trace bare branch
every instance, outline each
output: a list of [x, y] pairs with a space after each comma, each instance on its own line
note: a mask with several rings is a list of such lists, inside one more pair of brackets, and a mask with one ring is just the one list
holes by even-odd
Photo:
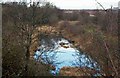
[[96, 0], [95, 1], [103, 8], [101, 9], [106, 10], [101, 3]]

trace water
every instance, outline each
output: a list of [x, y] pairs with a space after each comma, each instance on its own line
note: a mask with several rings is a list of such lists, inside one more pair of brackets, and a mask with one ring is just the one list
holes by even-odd
[[37, 61], [41, 61], [46, 64], [53, 64], [51, 65], [55, 66], [56, 69], [54, 70], [50, 70], [51, 74], [56, 75], [58, 74], [61, 68], [65, 66], [76, 67], [88, 67], [96, 70], [100, 70], [99, 65], [94, 60], [90, 58], [90, 56], [84, 54], [79, 51], [75, 48], [74, 49], [73, 45], [66, 40], [65, 39], [61, 39], [56, 41], [54, 39], [50, 39], [52, 40], [48, 40], [52, 42], [52, 45], [47, 45], [47, 47], [44, 40], [42, 44], [35, 53], [34, 57], [36, 60]]

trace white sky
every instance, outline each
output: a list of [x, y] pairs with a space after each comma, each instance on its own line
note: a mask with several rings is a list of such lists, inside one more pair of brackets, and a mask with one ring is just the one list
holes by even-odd
[[[101, 9], [101, 8], [95, 1], [95, 0], [45, 0], [51, 2], [52, 3], [58, 7], [62, 9], [98, 9], [96, 8]], [[112, 4], [113, 7], [117, 7], [118, 5], [118, 3], [120, 0], [97, 0], [99, 2], [105, 7], [103, 8], [110, 8]], [[19, 0], [1, 0], [5, 2], [6, 1], [21, 1]], [[33, 1], [40, 1], [38, 0], [31, 0]], [[29, 2], [30, 0], [25, 0]]]

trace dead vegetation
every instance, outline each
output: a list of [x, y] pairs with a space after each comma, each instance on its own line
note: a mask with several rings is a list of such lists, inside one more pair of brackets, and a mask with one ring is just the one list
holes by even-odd
[[83, 67], [84, 68], [74, 67], [63, 67], [62, 69], [61, 67], [60, 74], [60, 75], [65, 76], [76, 76], [77, 78], [77, 76], [81, 77], [86, 76], [91, 77], [99, 72], [97, 71], [89, 68]]
[[[113, 9], [108, 9], [106, 12], [97, 10], [95, 14], [95, 17], [90, 17], [88, 12], [82, 11], [76, 15], [76, 13], [71, 15], [67, 14], [61, 13], [61, 10], [52, 5], [48, 3], [44, 6], [39, 8], [37, 3], [28, 8], [26, 3], [20, 3], [14, 2], [12, 3], [6, 3], [2, 4], [3, 6], [3, 28], [3, 33], [2, 31], [3, 37], [3, 49], [2, 47], [3, 53], [3, 76], [7, 77], [8, 76], [15, 76], [15, 78], [19, 74], [22, 76], [26, 76], [25, 72], [26, 74], [25, 67], [27, 70], [29, 65], [26, 64], [31, 64], [29, 72], [32, 73], [33, 77], [36, 74], [32, 72], [37, 72], [37, 76], [41, 71], [43, 70], [39, 71], [39, 64], [36, 64], [28, 58], [32, 57], [35, 51], [40, 44], [40, 40], [43, 36], [48, 38], [49, 37], [53, 35], [63, 37], [71, 41], [74, 41], [74, 46], [81, 51], [89, 55], [98, 62], [101, 68], [101, 70], [106, 76], [113, 75], [117, 77], [119, 74], [118, 75], [119, 69], [119, 59], [120, 59], [118, 43], [118, 30], [117, 21], [119, 21], [117, 17], [117, 11], [111, 10]], [[70, 72], [72, 69], [66, 68], [62, 70], [63, 74], [65, 73], [69, 75], [77, 74], [76, 73], [72, 73]], [[78, 71], [78, 70], [73, 68], [74, 72]], [[48, 72], [45, 69], [44, 73]], [[78, 75], [82, 75], [83, 74], [79, 74], [80, 70], [78, 73]], [[44, 68], [44, 65], [40, 67]], [[67, 69], [71, 70], [67, 71]], [[75, 19], [74, 17], [75, 14]], [[28, 61], [30, 60], [31, 62]]]

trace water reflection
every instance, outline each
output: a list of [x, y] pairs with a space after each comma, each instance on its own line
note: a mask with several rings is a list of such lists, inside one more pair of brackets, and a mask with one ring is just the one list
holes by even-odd
[[88, 56], [82, 53], [75, 48], [74, 48], [72, 44], [68, 42], [68, 40], [63, 39], [57, 40], [51, 39], [50, 41], [52, 42], [52, 46], [49, 45], [48, 47], [48, 43], [46, 46], [44, 39], [42, 44], [35, 53], [34, 57], [37, 61], [41, 61], [46, 64], [53, 64], [51, 65], [55, 66], [55, 70], [50, 70], [50, 71], [53, 75], [57, 75], [62, 67], [66, 66], [75, 67], [88, 67], [93, 69], [100, 70], [99, 65], [97, 65], [97, 62], [96, 62]]

